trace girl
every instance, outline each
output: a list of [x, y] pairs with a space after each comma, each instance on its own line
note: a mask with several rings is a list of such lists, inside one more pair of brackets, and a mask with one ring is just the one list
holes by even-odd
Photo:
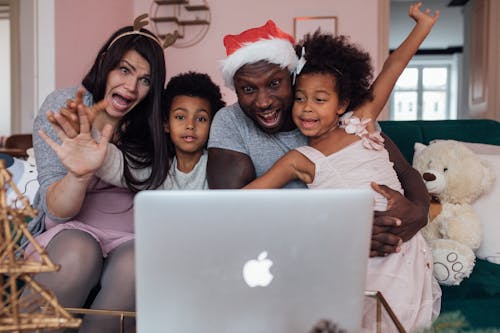
[[[48, 110], [58, 110], [66, 105], [68, 99], [75, 98], [76, 88], [55, 91], [46, 98], [34, 123], [34, 144], [40, 188], [34, 203], [40, 214], [29, 223], [29, 228], [54, 262], [61, 265], [60, 272], [36, 274], [35, 279], [54, 292], [62, 306], [78, 308], [87, 305], [92, 309], [107, 309], [135, 311], [135, 298], [133, 212], [133, 192], [112, 186], [97, 179], [94, 173], [103, 161], [94, 158], [94, 152], [90, 151], [77, 156], [55, 144], [56, 136], [47, 117]], [[82, 83], [86, 90], [81, 96], [83, 103], [89, 106], [100, 100], [105, 100], [105, 110], [97, 115], [92, 127], [93, 132], [103, 131], [105, 137], [117, 145], [127, 157], [124, 162], [124, 178], [129, 189], [158, 187], [166, 179], [170, 154], [162, 133], [161, 95], [164, 86], [165, 63], [162, 43], [148, 30], [139, 28], [144, 25], [139, 22], [133, 26], [127, 26], [115, 32], [99, 51], [92, 67], [83, 79]], [[115, 332], [119, 330], [119, 321], [109, 316], [89, 316], [84, 317], [80, 332]], [[145, 179], [137, 179], [130, 170], [149, 167], [153, 170]], [[34, 253], [32, 246], [25, 241], [27, 258]], [[106, 146], [102, 143], [98, 148], [105, 152]], [[88, 133], [91, 128], [86, 124]]]
[[[345, 37], [335, 37], [318, 33], [308, 35], [296, 49], [297, 53], [302, 52], [303, 57], [298, 68], [299, 75], [295, 89], [295, 100], [292, 113], [294, 122], [303, 134], [308, 137], [308, 146], [300, 147], [283, 156], [268, 172], [246, 188], [257, 188], [280, 187], [293, 179], [300, 178], [311, 188], [353, 188], [368, 187], [372, 181], [402, 191], [400, 184], [379, 135], [370, 133], [375, 128], [374, 121], [384, 106], [397, 79], [438, 18], [438, 11], [431, 17], [430, 10], [420, 11], [420, 4], [410, 6], [409, 15], [416, 21], [416, 25], [406, 40], [389, 57], [376, 81], [370, 87], [371, 69], [369, 56], [349, 43]], [[366, 289], [381, 291], [406, 329], [410, 332], [430, 325], [439, 312], [440, 302], [440, 289], [432, 274], [432, 257], [423, 237], [419, 233], [400, 246], [399, 252], [385, 257], [369, 259]], [[363, 328], [365, 332], [374, 332], [376, 327], [375, 305], [366, 301]], [[387, 199], [375, 192], [375, 210], [386, 210]], [[384, 313], [382, 332], [396, 331], [396, 327], [390, 323], [389, 317]]]

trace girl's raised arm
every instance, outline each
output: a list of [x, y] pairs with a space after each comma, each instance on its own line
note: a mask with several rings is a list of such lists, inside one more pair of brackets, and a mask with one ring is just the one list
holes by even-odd
[[391, 53], [384, 63], [382, 70], [375, 80], [372, 86], [374, 99], [364, 104], [356, 111], [356, 115], [361, 119], [366, 118], [371, 118], [373, 123], [379, 115], [387, 101], [399, 77], [407, 65], [429, 33], [439, 17], [439, 10], [435, 11], [434, 15], [431, 15], [431, 9], [426, 9], [423, 13], [420, 9], [422, 2], [410, 6], [409, 12], [409, 16], [415, 20], [416, 24], [408, 36], [396, 50]]

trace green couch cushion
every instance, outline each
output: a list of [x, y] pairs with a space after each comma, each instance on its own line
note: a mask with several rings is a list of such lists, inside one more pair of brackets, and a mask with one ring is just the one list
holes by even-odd
[[480, 119], [469, 119], [467, 120], [453, 120], [431, 121], [379, 121], [382, 131], [390, 137], [399, 148], [407, 160], [411, 163], [413, 158], [414, 142], [420, 142], [426, 144], [435, 139], [451, 139], [460, 141], [482, 143], [500, 145], [500, 122], [492, 120]]
[[416, 142], [424, 142], [424, 137], [421, 126], [414, 124], [408, 124], [407, 122], [402, 126], [399, 124], [395, 124], [392, 122], [380, 122], [383, 131], [398, 147], [404, 156], [407, 161], [412, 161], [413, 156], [414, 144]]
[[472, 274], [458, 286], [442, 287], [442, 313], [456, 311], [460, 311], [466, 318], [472, 327], [479, 328], [495, 327], [500, 328], [500, 265], [491, 263], [483, 260], [477, 260]]

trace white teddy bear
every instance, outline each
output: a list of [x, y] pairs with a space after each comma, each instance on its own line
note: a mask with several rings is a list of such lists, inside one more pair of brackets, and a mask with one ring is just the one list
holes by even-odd
[[428, 146], [419, 143], [415, 143], [415, 151], [413, 166], [421, 173], [426, 186], [434, 201], [438, 201], [440, 204], [431, 203], [430, 218], [429, 224], [421, 230], [423, 235], [431, 247], [434, 259], [434, 275], [441, 285], [457, 285], [472, 272], [475, 260], [474, 250], [479, 248], [481, 241], [481, 228], [480, 219], [470, 204], [478, 197], [489, 190], [494, 182], [495, 175], [491, 167], [463, 144], [453, 140], [443, 140], [432, 143]]

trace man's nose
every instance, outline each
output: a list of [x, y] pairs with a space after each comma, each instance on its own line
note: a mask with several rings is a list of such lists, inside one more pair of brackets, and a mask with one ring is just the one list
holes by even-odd
[[264, 92], [259, 92], [257, 96], [256, 105], [259, 108], [264, 110], [269, 108], [271, 106], [272, 102], [272, 100], [270, 96], [267, 92], [263, 91]]

